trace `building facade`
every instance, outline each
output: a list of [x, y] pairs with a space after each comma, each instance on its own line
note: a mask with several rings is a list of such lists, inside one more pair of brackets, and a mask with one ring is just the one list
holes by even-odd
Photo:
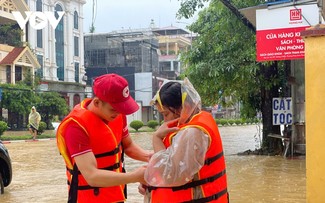
[[[188, 49], [191, 44], [191, 40], [184, 35], [190, 34], [184, 30], [174, 27], [166, 29], [159, 29], [154, 26], [144, 29], [138, 29], [115, 31], [107, 33], [97, 34], [91, 33], [85, 35], [85, 65], [88, 78], [87, 84], [90, 85], [95, 76], [102, 74], [103, 68], [107, 73], [111, 73], [113, 68], [115, 73], [119, 73], [126, 77], [131, 84], [135, 84], [134, 97], [141, 106], [141, 112], [136, 113], [140, 115], [133, 115], [129, 116], [131, 121], [135, 117], [141, 119], [145, 124], [148, 120], [157, 119], [157, 115], [150, 103], [150, 101], [157, 91], [165, 79], [175, 79], [181, 73], [180, 53]], [[133, 68], [134, 72], [134, 77], [129, 78], [129, 75], [123, 75], [123, 69]]]
[[21, 45], [12, 46], [2, 45], [0, 52], [0, 68], [4, 70], [0, 72], [0, 78], [2, 83], [10, 83], [14, 84], [18, 81], [23, 79], [24, 73], [29, 69], [33, 76], [38, 75], [41, 79], [41, 84], [37, 91], [50, 91], [59, 92], [66, 100], [70, 108], [79, 103], [85, 96], [85, 74], [83, 45], [83, 5], [87, 2], [84, 0], [61, 0], [57, 1], [49, 0], [4, 0], [0, 2], [0, 25], [6, 25], [19, 26], [22, 31]]
[[122, 31], [116, 31], [108, 33], [98, 34], [91, 33], [85, 35], [85, 65], [87, 69], [90, 68], [117, 67], [134, 67], [136, 73], [141, 72], [158, 72], [158, 41], [150, 30], [132, 30], [130, 31], [124, 30]]
[[41, 84], [38, 91], [50, 91], [59, 92], [66, 100], [70, 108], [79, 103], [85, 96], [85, 74], [83, 45], [83, 5], [87, 2], [84, 0], [62, 0], [58, 1], [48, 0], [26, 0], [29, 9], [33, 12], [31, 16], [35, 13], [45, 13], [47, 12], [55, 16], [55, 18], [60, 19], [55, 28], [51, 23], [50, 19], [48, 18], [47, 26], [42, 29], [36, 29], [32, 22], [27, 23], [24, 30], [25, 34], [24, 40], [35, 54], [40, 65], [40, 69], [36, 73], [41, 79]]
[[108, 33], [97, 34], [91, 33], [85, 35], [85, 63], [87, 75], [87, 84], [90, 86], [95, 77], [108, 73], [116, 73], [125, 77], [128, 81], [130, 85], [130, 91], [132, 96], [138, 103], [141, 107], [139, 111], [135, 113], [137, 115], [130, 115], [127, 122], [129, 122], [135, 119], [144, 121], [145, 123], [153, 118], [153, 109], [149, 103], [153, 95], [152, 80], [153, 80], [152, 73], [154, 72], [158, 72], [159, 58], [158, 41], [155, 35], [151, 31], [150, 29], [143, 29], [139, 30], [130, 30], [116, 31]]
[[[34, 73], [40, 66], [35, 55], [28, 46], [23, 47], [20, 38], [21, 33], [18, 29], [17, 23], [12, 13], [12, 12], [16, 11], [23, 12], [29, 9], [27, 5], [24, 1], [19, 1], [15, 2], [8, 0], [0, 2], [0, 23], [3, 32], [10, 32], [10, 36], [1, 35], [0, 54], [0, 83], [4, 83], [15, 84], [20, 81], [24, 80], [24, 75], [28, 72]], [[14, 32], [10, 31], [15, 28], [18, 30]]]
[[170, 27], [158, 28], [153, 28], [152, 31], [156, 36], [159, 42], [159, 48], [160, 52], [159, 61], [159, 67], [158, 72], [159, 76], [164, 76], [169, 79], [176, 79], [180, 74], [184, 68], [180, 60], [180, 54], [190, 49], [192, 42], [192, 34], [185, 30], [174, 26], [168, 26]]

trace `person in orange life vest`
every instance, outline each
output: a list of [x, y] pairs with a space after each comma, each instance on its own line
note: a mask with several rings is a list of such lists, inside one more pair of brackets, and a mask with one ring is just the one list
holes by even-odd
[[141, 184], [138, 188], [140, 193], [145, 195], [145, 202], [161, 203], [186, 202], [217, 202], [223, 203], [228, 202], [227, 181], [222, 143], [219, 132], [218, 127], [210, 113], [201, 110], [201, 100], [199, 95], [187, 78], [183, 81], [170, 81], [163, 84], [153, 99], [152, 102], [163, 116], [164, 122], [153, 135], [153, 148], [155, 153], [151, 158], [146, 169], [144, 179], [149, 184], [148, 186]]
[[96, 78], [93, 85], [94, 97], [91, 99], [87, 98], [77, 105], [61, 123], [57, 130], [57, 145], [60, 152], [63, 157], [67, 167], [67, 175], [69, 187], [69, 197], [68, 202], [74, 202], [85, 203], [94, 202], [98, 203], [105, 202], [124, 202], [126, 198], [124, 192], [125, 184], [137, 182], [145, 183], [143, 178], [145, 167], [141, 167], [132, 172], [124, 173], [122, 172], [123, 153], [134, 159], [146, 162], [148, 162], [153, 153], [143, 149], [131, 140], [129, 135], [125, 116], [134, 113], [140, 108], [129, 93], [128, 83], [126, 79], [116, 74], [107, 74]]

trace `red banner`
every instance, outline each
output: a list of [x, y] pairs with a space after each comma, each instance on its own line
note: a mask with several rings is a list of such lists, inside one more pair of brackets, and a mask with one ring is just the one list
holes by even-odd
[[276, 29], [266, 30], [260, 30], [256, 32], [257, 48], [257, 61], [285, 60], [300, 59], [304, 58], [304, 41], [300, 36], [300, 32], [308, 27], [297, 27], [295, 28]]

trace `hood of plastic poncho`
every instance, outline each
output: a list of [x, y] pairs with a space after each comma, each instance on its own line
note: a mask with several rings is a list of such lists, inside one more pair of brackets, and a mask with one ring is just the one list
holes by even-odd
[[163, 104], [161, 104], [159, 93], [161, 88], [167, 83], [170, 82], [177, 82], [181, 84], [182, 102], [182, 108], [179, 120], [179, 124], [183, 124], [189, 121], [193, 115], [200, 111], [201, 109], [201, 100], [200, 96], [191, 83], [187, 77], [183, 81], [179, 80], [165, 80], [156, 94], [151, 101], [150, 104], [153, 105], [157, 103], [162, 107]]

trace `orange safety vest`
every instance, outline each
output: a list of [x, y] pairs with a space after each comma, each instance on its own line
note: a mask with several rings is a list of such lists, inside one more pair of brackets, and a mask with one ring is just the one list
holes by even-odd
[[99, 203], [106, 202], [121, 202], [125, 201], [125, 197], [124, 192], [125, 186], [123, 185], [102, 188], [89, 186], [88, 184], [78, 169], [74, 161], [71, 157], [66, 147], [65, 140], [65, 134], [66, 128], [70, 123], [74, 122], [82, 128], [89, 137], [92, 150], [96, 158], [98, 168], [100, 169], [109, 170], [117, 172], [122, 172], [122, 148], [121, 144], [123, 125], [123, 118], [121, 114], [115, 119], [108, 123], [104, 123], [103, 120], [90, 111], [86, 109], [87, 105], [91, 102], [91, 99], [84, 99], [82, 103], [74, 107], [70, 114], [62, 121], [57, 131], [57, 145], [61, 154], [63, 157], [67, 167], [66, 173], [69, 186], [69, 198], [68, 202], [88, 203], [93, 202]]
[[[228, 202], [227, 181], [225, 166], [225, 159], [224, 159], [222, 143], [217, 125], [210, 113], [202, 111], [192, 118], [190, 122], [179, 126], [180, 129], [184, 129], [190, 127], [195, 127], [200, 129], [208, 135], [210, 140], [210, 144], [206, 154], [205, 164], [194, 177], [193, 180], [184, 185], [176, 187], [148, 187], [149, 191], [151, 191], [151, 202], [156, 203], [194, 202], [198, 203], [209, 202], [225, 203]], [[177, 133], [171, 133], [165, 137], [163, 141], [166, 148], [172, 144], [172, 139]]]

